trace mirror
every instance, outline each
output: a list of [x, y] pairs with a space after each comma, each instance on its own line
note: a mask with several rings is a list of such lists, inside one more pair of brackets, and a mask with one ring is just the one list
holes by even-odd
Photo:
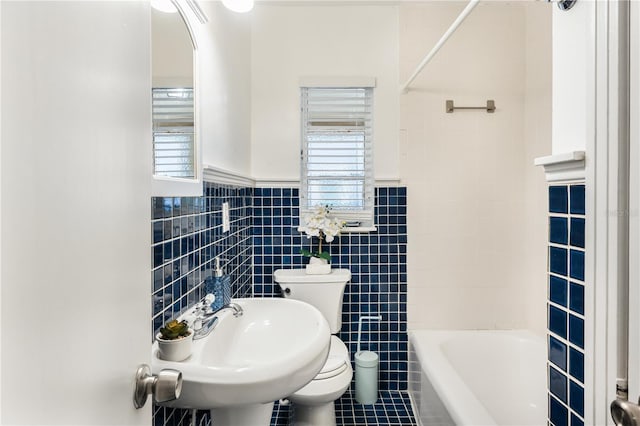
[[[194, 46], [187, 26], [182, 16], [171, 2], [164, 2], [169, 9], [162, 7], [158, 8], [152, 3], [151, 39], [152, 45], [152, 100], [153, 122], [154, 177], [189, 179], [196, 179], [196, 144], [194, 96]], [[173, 9], [173, 12], [165, 12], [158, 9], [169, 10]]]

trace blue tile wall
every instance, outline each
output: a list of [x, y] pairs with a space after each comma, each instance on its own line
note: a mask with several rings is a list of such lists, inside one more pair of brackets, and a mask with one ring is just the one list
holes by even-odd
[[553, 333], [559, 337], [566, 339], [567, 337], [567, 313], [564, 311], [554, 306], [549, 306], [549, 310], [548, 329]]
[[557, 367], [563, 370], [563, 371], [567, 371], [567, 345], [563, 343], [557, 339], [549, 335], [548, 350], [548, 357], [549, 361], [553, 363]]
[[584, 285], [572, 282], [570, 286], [569, 306], [570, 310], [579, 314], [584, 315]]
[[580, 382], [584, 382], [584, 353], [581, 351], [574, 348], [570, 348], [569, 357], [569, 374]]
[[568, 295], [567, 290], [567, 280], [560, 278], [556, 276], [549, 276], [549, 283], [550, 286], [549, 291], [549, 299], [556, 304], [565, 307], [567, 306]]
[[584, 388], [579, 384], [571, 380], [569, 387], [569, 403], [572, 410], [580, 416], [584, 416]]
[[557, 400], [557, 399], [550, 395], [549, 398], [549, 420], [552, 425], [557, 426], [567, 426], [568, 424], [567, 415], [568, 417], [569, 412], [565, 404], [563, 404]]
[[554, 426], [582, 426], [584, 422], [584, 370], [585, 332], [584, 328], [585, 300], [585, 184], [560, 184], [549, 186], [549, 202], [548, 303], [548, 359], [549, 423]]
[[549, 264], [550, 272], [557, 274], [561, 276], [566, 276], [568, 271], [567, 256], [567, 249], [551, 246], [549, 249]]
[[[407, 386], [407, 338], [406, 331], [407, 265], [406, 188], [402, 187], [376, 188], [375, 219], [378, 232], [343, 234], [330, 245], [333, 267], [351, 269], [352, 279], [346, 288], [343, 303], [343, 323], [340, 337], [350, 349], [352, 359], [356, 349], [357, 322], [361, 315], [383, 315], [382, 323], [363, 324], [363, 347], [378, 353], [380, 357], [380, 390], [405, 390]], [[277, 297], [281, 296], [279, 288], [273, 281], [273, 272], [280, 268], [302, 268], [308, 260], [300, 255], [300, 249], [309, 247], [310, 241], [297, 230], [299, 223], [299, 211], [298, 190], [293, 188], [257, 188], [255, 192], [253, 217], [254, 271], [254, 291], [256, 296]]]
[[567, 376], [563, 374], [554, 368], [552, 366], [549, 370], [549, 389], [553, 396], [557, 398], [566, 404], [568, 402], [567, 395]]
[[[309, 241], [297, 231], [299, 211], [297, 189], [288, 188], [255, 189], [205, 183], [203, 197], [152, 198], [152, 298], [153, 302], [152, 337], [164, 322], [182, 313], [203, 297], [203, 282], [211, 273], [215, 256], [219, 255], [227, 259], [227, 271], [231, 275], [233, 297], [259, 296], [278, 297], [280, 293], [272, 278], [273, 270], [280, 268], [303, 267], [307, 260], [299, 254], [301, 248], [309, 248]], [[382, 314], [382, 323], [363, 324], [363, 346], [380, 354], [380, 391], [406, 390], [407, 383], [406, 297], [407, 293], [406, 242], [406, 188], [378, 188], [376, 192], [376, 207], [375, 214], [378, 231], [366, 234], [344, 234], [330, 246], [334, 266], [352, 270], [353, 278], [345, 290], [342, 337], [353, 355], [356, 345], [357, 321], [360, 315]], [[190, 424], [191, 412], [155, 406], [153, 412], [154, 426], [185, 426]], [[223, 201], [229, 201], [231, 208], [231, 231], [223, 234], [221, 223]], [[196, 420], [197, 426], [206, 426], [212, 423], [208, 412], [199, 411]]]
[[573, 426], [584, 426], [584, 421], [580, 418], [576, 416], [576, 415], [572, 413], [571, 416], [571, 421], [570, 425]]
[[570, 193], [570, 208], [569, 210], [571, 214], [580, 215], [585, 215], [585, 185], [571, 185], [569, 189]]
[[566, 245], [568, 236], [568, 222], [567, 218], [559, 217], [549, 217], [550, 238], [550, 242]]
[[551, 186], [549, 189], [549, 212], [554, 213], [568, 213], [568, 189], [566, 185], [560, 186]]
[[[233, 297], [246, 297], [252, 295], [252, 216], [253, 189], [205, 183], [202, 197], [152, 197], [152, 289], [152, 338], [163, 323], [187, 310], [204, 296], [204, 280], [212, 274], [215, 257], [220, 255], [231, 279]], [[153, 413], [153, 426], [190, 426], [191, 414], [188, 410], [179, 410], [155, 406]], [[222, 202], [229, 202], [231, 228], [229, 232], [222, 232]], [[207, 411], [198, 412], [196, 425], [201, 426], [211, 425], [211, 420]]]

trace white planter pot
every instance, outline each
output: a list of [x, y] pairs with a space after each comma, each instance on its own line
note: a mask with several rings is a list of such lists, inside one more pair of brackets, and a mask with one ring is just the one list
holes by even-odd
[[193, 338], [194, 333], [190, 329], [190, 335], [179, 339], [171, 340], [166, 340], [161, 338], [161, 334], [159, 333], [155, 336], [158, 342], [159, 354], [159, 359], [170, 361], [183, 361], [191, 355]]
[[309, 264], [306, 265], [306, 274], [317, 275], [323, 274], [327, 274], [331, 273], [331, 266], [326, 259], [323, 259], [315, 257], [310, 257]]

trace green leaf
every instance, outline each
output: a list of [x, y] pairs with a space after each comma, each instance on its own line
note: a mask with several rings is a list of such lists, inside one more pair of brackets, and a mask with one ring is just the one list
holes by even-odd
[[308, 250], [306, 249], [301, 249], [300, 253], [304, 256], [309, 257], [311, 257], [315, 255]]
[[161, 337], [166, 340], [173, 340], [177, 338], [178, 337], [178, 333], [177, 333], [173, 330], [165, 327], [161, 327], [163, 328], [160, 328]]
[[330, 262], [331, 258], [330, 254], [327, 252], [323, 252], [319, 254], [318, 253], [317, 257], [324, 259]]
[[165, 326], [160, 328], [161, 337], [166, 340], [174, 340], [184, 336], [188, 336], [190, 333], [188, 329], [188, 325], [185, 321], [179, 322], [175, 319], [166, 323]]

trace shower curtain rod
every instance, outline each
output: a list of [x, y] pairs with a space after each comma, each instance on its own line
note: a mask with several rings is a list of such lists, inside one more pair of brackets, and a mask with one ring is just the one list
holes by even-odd
[[464, 20], [478, 4], [480, 0], [470, 0], [468, 4], [432, 49], [423, 59], [414, 72], [401, 89], [401, 93], [406, 93], [408, 90], [410, 85], [415, 79], [426, 65], [427, 65], [449, 38], [457, 29]]

